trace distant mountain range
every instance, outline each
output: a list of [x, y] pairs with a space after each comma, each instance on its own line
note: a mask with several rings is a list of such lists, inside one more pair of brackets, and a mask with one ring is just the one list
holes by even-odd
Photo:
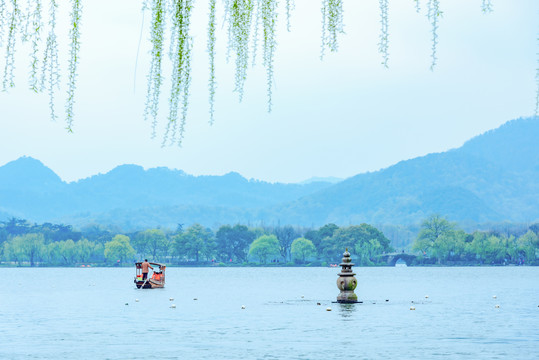
[[312, 226], [320, 226], [326, 223], [347, 224], [365, 222], [375, 224], [416, 224], [432, 213], [444, 215], [453, 221], [469, 223], [509, 221], [528, 222], [539, 220], [539, 118], [525, 118], [511, 121], [496, 129], [471, 139], [460, 148], [400, 162], [383, 170], [361, 174], [342, 181], [335, 178], [314, 179], [298, 184], [269, 183], [255, 180], [247, 180], [235, 172], [220, 176], [193, 176], [180, 171], [161, 167], [146, 170], [136, 165], [121, 165], [107, 173], [97, 175], [72, 183], [63, 182], [57, 175], [38, 160], [28, 157], [23, 157], [0, 167], [0, 220], [13, 216], [37, 222], [52, 222], [72, 224], [78, 226], [93, 223], [116, 225], [128, 230], [159, 226], [173, 228], [180, 223], [187, 225], [197, 222], [209, 226], [238, 223], [290, 224]]

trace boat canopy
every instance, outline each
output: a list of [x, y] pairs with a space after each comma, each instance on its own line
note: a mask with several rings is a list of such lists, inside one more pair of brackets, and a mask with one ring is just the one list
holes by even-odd
[[[150, 262], [148, 263], [152, 266], [156, 266], [160, 268], [162, 270], [166, 268], [166, 265], [158, 263], [152, 262]], [[142, 262], [136, 262], [135, 264], [137, 269], [141, 269], [142, 267]]]

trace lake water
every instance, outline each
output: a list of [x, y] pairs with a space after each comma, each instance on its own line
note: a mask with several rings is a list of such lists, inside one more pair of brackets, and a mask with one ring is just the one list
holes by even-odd
[[482, 267], [448, 268], [404, 267], [354, 268], [359, 285], [356, 292], [364, 304], [344, 305], [333, 303], [339, 291], [336, 286], [337, 268], [167, 268], [167, 286], [163, 289], [138, 290], [133, 285], [134, 268], [2, 268], [3, 285], [0, 290], [0, 359], [325, 359], [499, 359], [539, 359], [539, 267]]

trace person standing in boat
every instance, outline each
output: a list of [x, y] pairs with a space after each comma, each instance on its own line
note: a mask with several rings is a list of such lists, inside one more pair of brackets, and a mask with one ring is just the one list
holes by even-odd
[[142, 270], [143, 280], [146, 280], [148, 275], [149, 269], [150, 267], [153, 271], [153, 267], [149, 264], [147, 259], [145, 259], [144, 262], [142, 262], [141, 266]]

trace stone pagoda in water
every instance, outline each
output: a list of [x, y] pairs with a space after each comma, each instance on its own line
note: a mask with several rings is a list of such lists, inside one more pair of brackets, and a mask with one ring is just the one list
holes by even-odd
[[342, 263], [339, 265], [342, 267], [341, 271], [337, 280], [337, 285], [340, 290], [340, 293], [337, 298], [337, 303], [357, 303], [358, 301], [357, 296], [354, 292], [357, 286], [357, 279], [354, 277], [355, 273], [354, 274], [351, 267], [355, 265], [351, 261], [350, 253], [349, 253], [347, 248], [343, 255]]

